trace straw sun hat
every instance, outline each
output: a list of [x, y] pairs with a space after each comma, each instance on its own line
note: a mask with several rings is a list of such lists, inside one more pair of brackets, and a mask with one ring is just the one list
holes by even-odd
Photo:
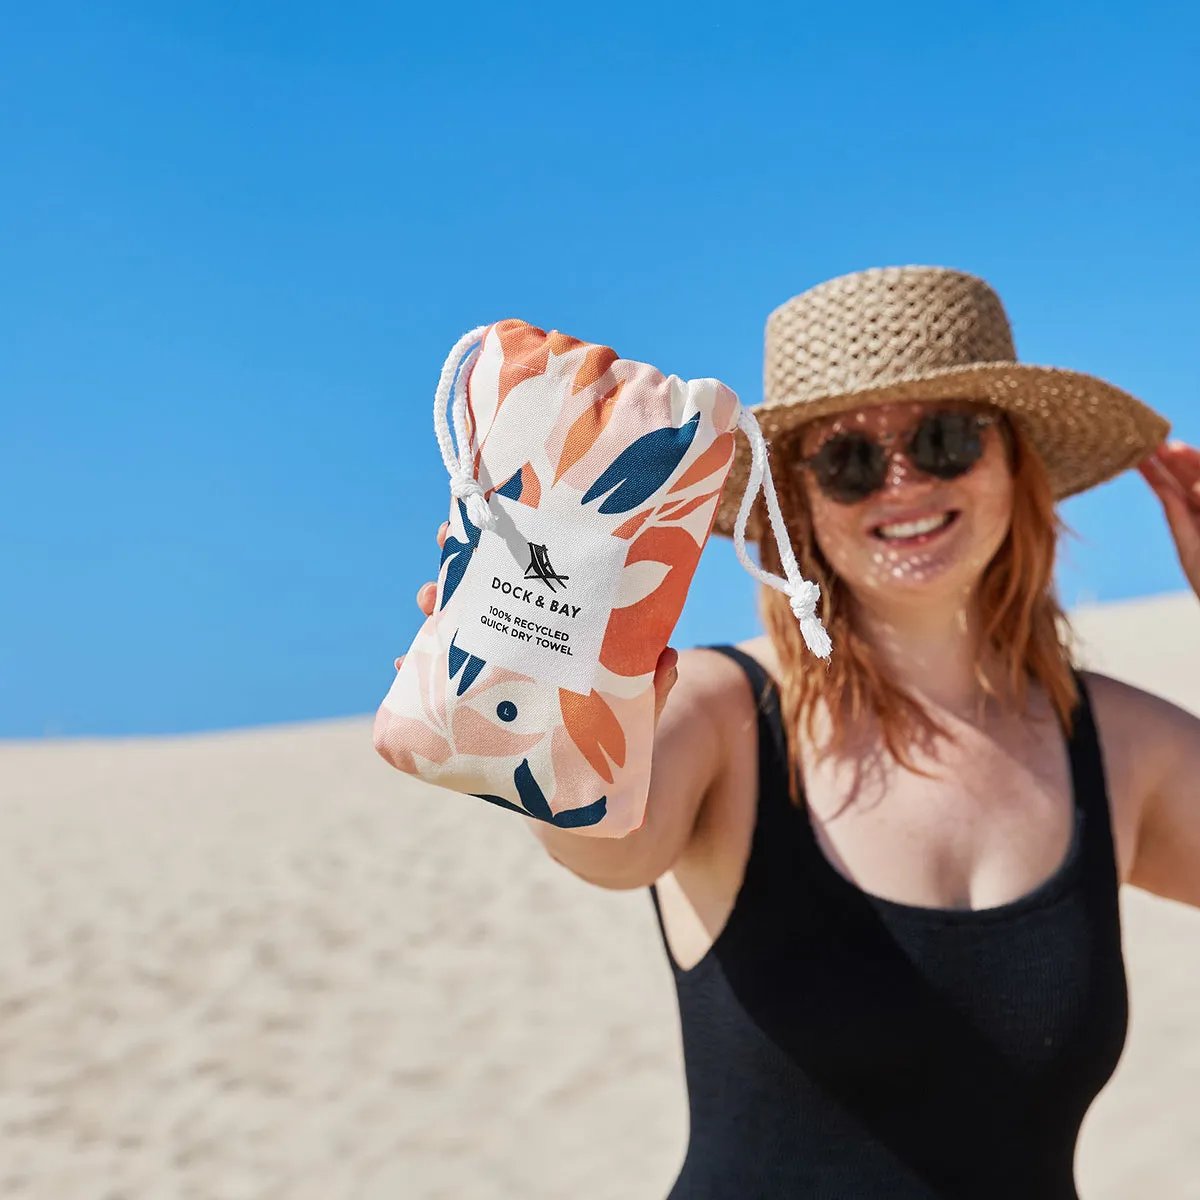
[[[989, 403], [1011, 414], [1027, 433], [1045, 463], [1056, 498], [1061, 499], [1109, 479], [1151, 453], [1167, 437], [1168, 421], [1129, 394], [1095, 377], [1064, 369], [1017, 363], [1010, 325], [999, 297], [982, 279], [946, 268], [911, 266], [865, 270], [827, 281], [787, 301], [769, 316], [766, 327], [763, 402], [752, 410], [778, 461], [788, 452], [780, 449], [805, 422], [849, 409], [901, 401], [969, 400]], [[746, 437], [738, 432], [735, 457], [714, 522], [713, 531], [731, 537], [751, 461]], [[747, 535], [758, 539], [767, 529], [761, 496], [751, 512]]]

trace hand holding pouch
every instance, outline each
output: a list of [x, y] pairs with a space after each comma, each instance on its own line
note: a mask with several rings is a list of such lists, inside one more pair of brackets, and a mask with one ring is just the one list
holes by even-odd
[[[509, 319], [465, 335], [447, 358], [435, 400], [435, 428], [451, 481], [450, 531], [443, 546], [434, 611], [420, 628], [375, 719], [376, 750], [399, 770], [553, 824], [595, 836], [622, 837], [642, 824], [649, 784], [654, 730], [654, 669], [680, 614], [733, 459], [735, 428], [743, 428], [752, 443], [753, 463], [734, 538], [739, 560], [757, 579], [788, 593], [809, 649], [826, 658], [830, 643], [815, 613], [819, 590], [801, 579], [777, 504], [758, 424], [730, 389], [712, 378], [685, 382], [605, 348]], [[762, 571], [745, 553], [745, 522], [761, 484], [787, 579]], [[450, 438], [446, 410], [452, 392], [457, 452]]]

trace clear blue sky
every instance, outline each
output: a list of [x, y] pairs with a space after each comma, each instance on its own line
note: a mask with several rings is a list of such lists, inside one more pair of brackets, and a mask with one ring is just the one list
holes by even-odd
[[[1065, 3], [953, 4], [425, 4], [116, 0], [6, 6], [0, 63], [0, 737], [190, 731], [373, 710], [420, 621], [412, 594], [436, 569], [435, 531], [449, 503], [431, 424], [431, 394], [444, 353], [465, 328], [510, 315], [562, 329], [685, 376], [718, 375], [752, 403], [759, 398], [762, 324], [772, 306], [825, 278], [867, 266], [923, 262], [967, 269], [993, 282], [1009, 309], [1022, 359], [1094, 371], [1167, 412], [1181, 437], [1200, 440], [1196, 355], [1200, 325], [1200, 18], [1194, 5]], [[1064, 597], [1118, 598], [1184, 587], [1161, 517], [1140, 479], [1128, 476], [1065, 507], [1079, 534], [1060, 575]], [[680, 646], [745, 637], [757, 630], [753, 584], [722, 539], [710, 542], [674, 642]]]

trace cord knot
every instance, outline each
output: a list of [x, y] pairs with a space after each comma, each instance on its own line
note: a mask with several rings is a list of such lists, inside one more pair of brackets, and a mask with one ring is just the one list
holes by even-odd
[[792, 583], [789, 589], [789, 597], [792, 610], [799, 621], [814, 616], [820, 596], [820, 589], [815, 583], [801, 579]]
[[809, 650], [818, 657], [827, 658], [831, 655], [832, 643], [827, 632], [816, 614], [816, 609], [820, 596], [820, 588], [814, 583], [801, 579], [792, 584], [788, 592], [791, 610], [798, 620], [802, 636]]
[[483, 487], [473, 476], [465, 472], [457, 472], [450, 478], [450, 488], [452, 496], [461, 499], [465, 499], [473, 495], [485, 496]]
[[468, 515], [474, 525], [483, 529], [493, 530], [496, 525], [496, 518], [488, 505], [484, 488], [472, 475], [464, 471], [456, 471], [450, 478], [450, 490], [453, 497], [462, 500], [465, 504]]

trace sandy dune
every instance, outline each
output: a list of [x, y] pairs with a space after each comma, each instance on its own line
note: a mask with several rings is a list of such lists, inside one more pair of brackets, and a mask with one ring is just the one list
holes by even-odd
[[[60, 1200], [490, 1200], [656, 1200], [664, 1195], [683, 1151], [686, 1123], [674, 999], [646, 893], [606, 894], [578, 882], [545, 858], [519, 818], [461, 797], [409, 784], [373, 755], [367, 719], [188, 738], [0, 745], [0, 1196]], [[1134, 1028], [1119, 1074], [1088, 1118], [1078, 1164], [1081, 1192], [1088, 1200], [1200, 1198], [1200, 914], [1131, 892], [1125, 899]], [[1077, 619], [1091, 660], [1200, 711], [1200, 607], [1190, 595], [1089, 610]]]

